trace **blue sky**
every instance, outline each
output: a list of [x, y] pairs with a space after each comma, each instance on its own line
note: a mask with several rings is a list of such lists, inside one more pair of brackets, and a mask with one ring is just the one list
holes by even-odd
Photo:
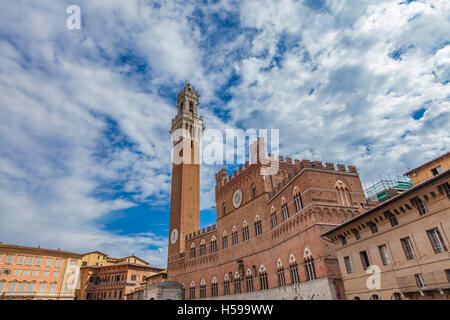
[[[448, 1], [370, 1], [282, 0], [278, 1], [248, 0], [237, 1], [47, 0], [16, 0], [0, 2], [0, 222], [0, 241], [83, 252], [97, 249], [114, 256], [136, 254], [156, 266], [164, 266], [166, 262], [171, 176], [169, 127], [176, 110], [176, 94], [187, 80], [201, 92], [200, 111], [208, 128], [271, 128], [280, 129], [280, 154], [294, 158], [338, 162], [357, 166], [365, 183], [386, 174], [399, 174], [448, 150], [450, 101], [450, 9]], [[215, 222], [214, 201], [214, 175], [221, 167], [204, 165], [201, 174], [201, 225], [205, 226]], [[71, 3], [81, 7], [82, 30], [66, 29], [67, 8]]]

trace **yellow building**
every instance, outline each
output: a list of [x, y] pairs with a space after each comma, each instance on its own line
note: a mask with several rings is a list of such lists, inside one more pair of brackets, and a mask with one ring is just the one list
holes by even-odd
[[147, 262], [133, 255], [121, 258], [116, 258], [110, 257], [106, 254], [99, 251], [93, 251], [83, 255], [82, 262], [82, 266], [105, 266], [121, 264], [126, 263], [131, 263], [146, 266], [150, 265]]
[[446, 171], [450, 169], [450, 152], [448, 152], [436, 158], [421, 165], [420, 166], [405, 173], [411, 179], [414, 186], [415, 186], [429, 179]]

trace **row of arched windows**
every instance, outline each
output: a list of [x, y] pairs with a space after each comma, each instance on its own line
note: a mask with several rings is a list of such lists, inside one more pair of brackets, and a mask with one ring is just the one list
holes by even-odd
[[[259, 290], [265, 290], [269, 289], [268, 273], [264, 265], [261, 265], [257, 274], [255, 267], [253, 272], [249, 267], [244, 275], [242, 275], [237, 271], [236, 271], [233, 279], [232, 272], [225, 274], [223, 282], [223, 294], [228, 295], [232, 294], [232, 287], [235, 295], [244, 292], [253, 292], [255, 288], [254, 280], [258, 280], [259, 284]], [[277, 262], [277, 271], [273, 273], [278, 275], [278, 286], [282, 287], [282, 286], [299, 284], [301, 282], [299, 274], [299, 266], [293, 254], [291, 254], [289, 258], [289, 268], [284, 268], [280, 258]], [[314, 259], [307, 248], [305, 252], [304, 264], [303, 265], [305, 269], [306, 281], [312, 281], [316, 279], [316, 273], [314, 263]], [[208, 287], [206, 282], [203, 278], [200, 282], [199, 293], [199, 298], [206, 298]], [[212, 277], [210, 289], [212, 297], [218, 296], [218, 287], [219, 285], [216, 277]], [[196, 286], [195, 281], [191, 281], [189, 289], [189, 299], [196, 299]], [[183, 283], [183, 299], [185, 299], [185, 286]], [[289, 278], [287, 282], [286, 272], [287, 271]]]

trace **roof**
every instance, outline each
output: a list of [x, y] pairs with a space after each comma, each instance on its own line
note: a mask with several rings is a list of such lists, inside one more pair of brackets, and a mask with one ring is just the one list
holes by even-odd
[[330, 234], [360, 219], [369, 215], [374, 212], [379, 210], [400, 199], [405, 197], [418, 190], [424, 187], [437, 181], [446, 179], [450, 174], [450, 169], [444, 172], [429, 179], [420, 184], [417, 185], [412, 188], [405, 191], [394, 197], [363, 213], [353, 218], [330, 230], [321, 235], [322, 237]]
[[64, 255], [71, 256], [77, 258], [82, 258], [83, 254], [60, 250], [60, 249], [54, 250], [56, 249], [50, 249], [40, 248], [40, 246], [36, 247], [30, 247], [17, 245], [2, 243], [0, 243], [0, 248], [4, 248], [9, 249], [20, 251], [20, 250], [24, 251], [26, 250], [31, 251], [44, 252], [50, 254]]
[[448, 152], [443, 154], [423, 164], [411, 170], [410, 170], [403, 175], [408, 175], [408, 176], [412, 173], [438, 160], [445, 157], [450, 156], [450, 151]]
[[101, 254], [105, 256], [109, 256], [108, 255], [102, 252], [98, 251], [92, 251], [85, 253], [82, 255], [94, 254], [92, 253], [97, 253]]
[[145, 265], [127, 262], [123, 262], [125, 263], [111, 264], [99, 266], [85, 266], [81, 268], [92, 268], [96, 269], [101, 268], [106, 268], [122, 266], [126, 266], [126, 265], [143, 268], [154, 269], [163, 270], [163, 269], [155, 267], [153, 267], [149, 265]]

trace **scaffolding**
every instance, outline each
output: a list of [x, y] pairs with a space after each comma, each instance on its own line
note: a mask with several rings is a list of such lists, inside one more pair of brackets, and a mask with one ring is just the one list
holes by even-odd
[[397, 175], [394, 179], [389, 176], [389, 179], [384, 179], [380, 177], [380, 181], [372, 185], [364, 190], [365, 196], [368, 201], [373, 202], [383, 202], [404, 191], [410, 189], [413, 185], [411, 181], [408, 177], [402, 176]]

